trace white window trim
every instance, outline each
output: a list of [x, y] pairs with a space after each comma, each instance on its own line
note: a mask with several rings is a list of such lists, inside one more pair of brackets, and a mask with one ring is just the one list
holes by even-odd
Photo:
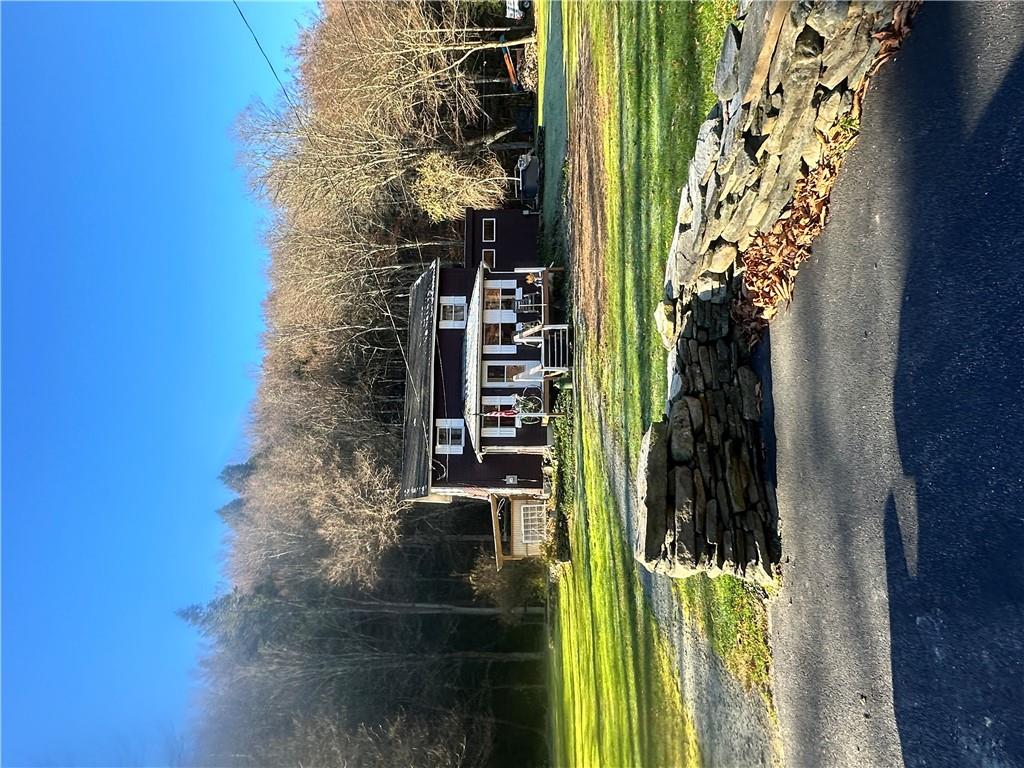
[[481, 378], [481, 386], [484, 388], [504, 388], [515, 387], [519, 384], [513, 379], [505, 379], [501, 381], [489, 381], [487, 377], [487, 370], [488, 366], [501, 366], [505, 367], [505, 375], [507, 378], [508, 372], [507, 366], [514, 365], [523, 367], [524, 372], [528, 371], [531, 364], [536, 364], [536, 361], [516, 360], [508, 361], [483, 361], [483, 368]]
[[[435, 453], [440, 454], [462, 454], [465, 441], [465, 425], [463, 419], [435, 419], [435, 432], [434, 436], [435, 448]], [[450, 429], [459, 428], [461, 442], [457, 445], [440, 444], [438, 440], [438, 431], [443, 428]]]
[[[496, 218], [483, 218], [481, 224], [481, 241], [489, 243], [492, 242], [496, 242]], [[491, 226], [491, 237], [487, 238], [487, 228], [488, 222]]]
[[[516, 312], [513, 310], [484, 310], [483, 325], [507, 325], [516, 326], [513, 335], [519, 331]], [[502, 344], [497, 345], [491, 344], [483, 344], [482, 351], [486, 354], [495, 354], [510, 355], [516, 353], [516, 345]]]
[[[481, 260], [490, 267], [493, 268], [496, 266], [496, 249], [492, 248], [483, 248], [481, 254]], [[488, 262], [488, 256], [490, 256], [490, 262]]]
[[[497, 408], [503, 409], [514, 406], [516, 398], [514, 395], [505, 395], [501, 396], [481, 396], [481, 404], [484, 408], [484, 414], [481, 415], [481, 419], [485, 416], [487, 411]], [[517, 428], [520, 424], [517, 416], [514, 426], [502, 427], [481, 427], [481, 437], [487, 437], [500, 438], [515, 437], [517, 433]]]
[[[539, 544], [543, 542], [545, 532], [546, 508], [544, 504], [522, 504], [520, 507], [520, 527], [522, 544]], [[539, 517], [539, 530], [535, 530], [532, 526], [529, 530], [529, 536], [526, 520], [528, 510], [534, 516]]]
[[[483, 324], [517, 325], [517, 312], [513, 309], [483, 309]], [[514, 298], [518, 301], [522, 296], [522, 289], [517, 286], [516, 280], [484, 280], [485, 289], [499, 290], [504, 298], [508, 292], [515, 291]], [[493, 345], [483, 344], [483, 354], [512, 355], [516, 353], [516, 345]]]
[[463, 321], [439, 319], [439, 329], [464, 329], [466, 326], [466, 316], [468, 312], [466, 308], [466, 296], [441, 296], [438, 315], [440, 318], [442, 313], [440, 308], [446, 305], [453, 306], [463, 306]]

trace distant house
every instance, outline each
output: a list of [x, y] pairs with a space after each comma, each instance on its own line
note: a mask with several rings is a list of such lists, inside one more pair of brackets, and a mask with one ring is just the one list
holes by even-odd
[[490, 503], [498, 569], [504, 561], [538, 555], [546, 534], [546, 485], [543, 461], [551, 443], [552, 381], [570, 371], [570, 327], [552, 315], [551, 270], [541, 265], [538, 253], [538, 217], [522, 210], [466, 211], [464, 266], [442, 266], [435, 260], [411, 288], [408, 343], [402, 497], [408, 500], [446, 503], [457, 497], [482, 499]]

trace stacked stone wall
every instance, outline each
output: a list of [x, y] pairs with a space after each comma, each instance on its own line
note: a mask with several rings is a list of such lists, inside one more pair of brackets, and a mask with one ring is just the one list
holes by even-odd
[[636, 557], [648, 570], [682, 578], [702, 571], [712, 575], [728, 573], [760, 583], [770, 582], [779, 559], [778, 517], [774, 489], [764, 476], [763, 442], [760, 431], [761, 397], [759, 379], [750, 364], [749, 349], [729, 316], [730, 292], [727, 283], [705, 285], [680, 320], [680, 333], [669, 354], [670, 395], [664, 419], [652, 425], [643, 442], [639, 477]]
[[855, 94], [875, 62], [880, 46], [880, 32], [892, 23], [895, 2], [755, 2], [741, 1], [736, 22], [727, 29], [713, 85], [719, 100], [699, 130], [696, 147], [682, 191], [675, 232], [666, 268], [664, 300], [655, 311], [656, 326], [669, 353], [669, 398], [664, 419], [652, 425], [644, 439], [638, 476], [635, 556], [647, 569], [682, 578], [702, 571], [714, 575], [729, 573], [764, 584], [772, 578], [781, 553], [775, 492], [764, 473], [764, 449], [760, 426], [761, 391], [748, 349], [730, 313], [733, 297], [741, 288], [742, 258], [757, 232], [771, 228], [792, 200], [797, 181], [820, 163], [829, 129], [853, 112]]
[[805, 2], [741, 2], [737, 22], [727, 29], [713, 85], [719, 100], [699, 130], [696, 148], [681, 195], [676, 227], [666, 267], [666, 298], [687, 301], [698, 279], [706, 273], [724, 274], [738, 264], [757, 231], [771, 228], [792, 198], [797, 181], [820, 162], [828, 129], [851, 113], [855, 93], [875, 61], [880, 45], [878, 33], [892, 22], [895, 2]]

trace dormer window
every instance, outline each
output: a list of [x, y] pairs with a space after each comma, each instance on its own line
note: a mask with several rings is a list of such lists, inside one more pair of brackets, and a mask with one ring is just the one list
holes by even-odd
[[435, 424], [436, 429], [435, 454], [462, 454], [465, 440], [464, 419], [436, 419]]
[[466, 319], [467, 313], [466, 298], [462, 296], [441, 296], [440, 301], [439, 328], [444, 329], [462, 329], [466, 327]]

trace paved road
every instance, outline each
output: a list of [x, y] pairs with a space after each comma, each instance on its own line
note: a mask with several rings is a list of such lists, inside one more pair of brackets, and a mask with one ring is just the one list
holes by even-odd
[[1024, 5], [925, 5], [899, 58], [878, 76], [866, 103], [862, 137], [834, 190], [832, 220], [800, 275], [794, 307], [772, 327], [771, 350], [779, 491], [786, 562], [784, 588], [772, 608], [777, 699], [788, 765], [1024, 766]]

